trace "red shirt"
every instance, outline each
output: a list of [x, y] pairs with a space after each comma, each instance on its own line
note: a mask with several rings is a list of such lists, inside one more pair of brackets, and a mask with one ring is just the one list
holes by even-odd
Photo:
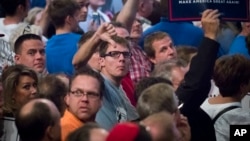
[[129, 72], [122, 80], [121, 84], [123, 88], [123, 89], [125, 92], [128, 98], [133, 106], [136, 106], [136, 102], [134, 94], [134, 87], [133, 82], [130, 77], [130, 76]]

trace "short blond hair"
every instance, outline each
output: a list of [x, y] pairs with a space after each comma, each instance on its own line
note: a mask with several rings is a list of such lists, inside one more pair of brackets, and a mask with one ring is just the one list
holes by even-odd
[[168, 84], [163, 83], [159, 83], [151, 86], [144, 90], [140, 96], [136, 107], [141, 119], [143, 119], [152, 114], [157, 113], [162, 111], [166, 111], [170, 113], [172, 113], [176, 112], [177, 108], [178, 102], [177, 96], [174, 94], [174, 90], [172, 86]]
[[156, 140], [172, 141], [176, 140], [175, 139], [173, 128], [174, 120], [173, 116], [169, 113], [164, 111], [165, 112], [161, 112], [153, 114], [149, 116], [140, 123], [144, 125], [145, 126], [150, 128], [148, 129], [157, 128], [158, 130], [158, 136], [153, 136], [152, 134], [152, 137]]
[[32, 25], [33, 24], [35, 24], [36, 17], [39, 13], [43, 11], [44, 9], [39, 7], [35, 7], [31, 9], [30, 9], [28, 13], [28, 16], [23, 20], [26, 22]]

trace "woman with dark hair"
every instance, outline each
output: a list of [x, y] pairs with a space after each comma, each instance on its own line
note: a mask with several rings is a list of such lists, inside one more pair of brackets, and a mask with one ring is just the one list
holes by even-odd
[[219, 95], [215, 97], [209, 98], [205, 100], [201, 107], [210, 117], [213, 121], [217, 140], [220, 141], [228, 141], [230, 133], [229, 129], [230, 125], [250, 125], [250, 115], [249, 111], [247, 111], [241, 108], [241, 101], [250, 90], [250, 72], [249, 74], [250, 66], [250, 60], [242, 55], [236, 54], [238, 55], [230, 55], [224, 56], [220, 58], [216, 61], [214, 69], [213, 78], [215, 84], [219, 89]]
[[18, 137], [18, 133], [15, 124], [15, 116], [18, 110], [25, 104], [32, 99], [37, 97], [37, 89], [38, 77], [36, 73], [36, 72], [29, 68], [22, 65], [13, 65], [15, 66], [10, 66], [3, 71], [1, 81], [2, 81], [3, 93], [2, 91], [4, 104], [3, 105], [3, 117], [2, 121], [4, 124], [4, 129], [3, 127], [4, 132], [3, 136], [1, 138], [6, 140], [7, 141], [16, 140], [20, 137]]
[[22, 65], [14, 65], [16, 66], [11, 66], [6, 69], [3, 73], [2, 75], [3, 91], [3, 96], [4, 102], [3, 109], [4, 115], [9, 115], [14, 116], [19, 108], [30, 100], [36, 97], [37, 95], [37, 88], [38, 78], [36, 72], [35, 72], [31, 69]]

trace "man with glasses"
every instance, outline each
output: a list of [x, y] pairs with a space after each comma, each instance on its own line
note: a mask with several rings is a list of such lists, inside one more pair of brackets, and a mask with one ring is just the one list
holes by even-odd
[[94, 121], [96, 116], [97, 111], [98, 111], [101, 106], [102, 102], [102, 98], [103, 94], [102, 93], [104, 88], [103, 79], [100, 74], [89, 68], [81, 68], [73, 77], [70, 83], [70, 88], [68, 93], [65, 98], [67, 108], [62, 118], [61, 117], [62, 137], [62, 141], [65, 141], [68, 134], [72, 132], [76, 129], [82, 126], [84, 123]]
[[120, 122], [135, 120], [139, 117], [135, 109], [131, 104], [126, 96], [126, 95], [121, 86], [121, 81], [128, 72], [129, 70], [130, 60], [131, 54], [128, 41], [126, 39], [116, 36], [111, 37], [114, 42], [111, 44], [107, 42], [103, 41], [100, 44], [100, 51], [99, 49], [100, 57], [100, 63], [101, 73], [104, 79], [105, 88], [103, 101], [103, 105], [100, 110], [97, 114], [96, 121], [104, 128], [109, 130], [116, 124]]

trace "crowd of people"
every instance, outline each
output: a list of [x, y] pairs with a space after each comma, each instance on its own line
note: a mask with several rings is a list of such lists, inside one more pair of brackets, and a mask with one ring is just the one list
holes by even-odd
[[230, 125], [250, 125], [250, 110], [242, 107], [242, 101], [250, 91], [250, 21], [237, 23], [220, 20], [221, 14], [218, 9], [207, 9], [202, 12], [199, 26], [190, 21], [184, 22], [173, 22], [168, 20], [169, 0], [10, 0], [0, 0], [0, 130], [0, 141], [202, 141], [230, 141]]

